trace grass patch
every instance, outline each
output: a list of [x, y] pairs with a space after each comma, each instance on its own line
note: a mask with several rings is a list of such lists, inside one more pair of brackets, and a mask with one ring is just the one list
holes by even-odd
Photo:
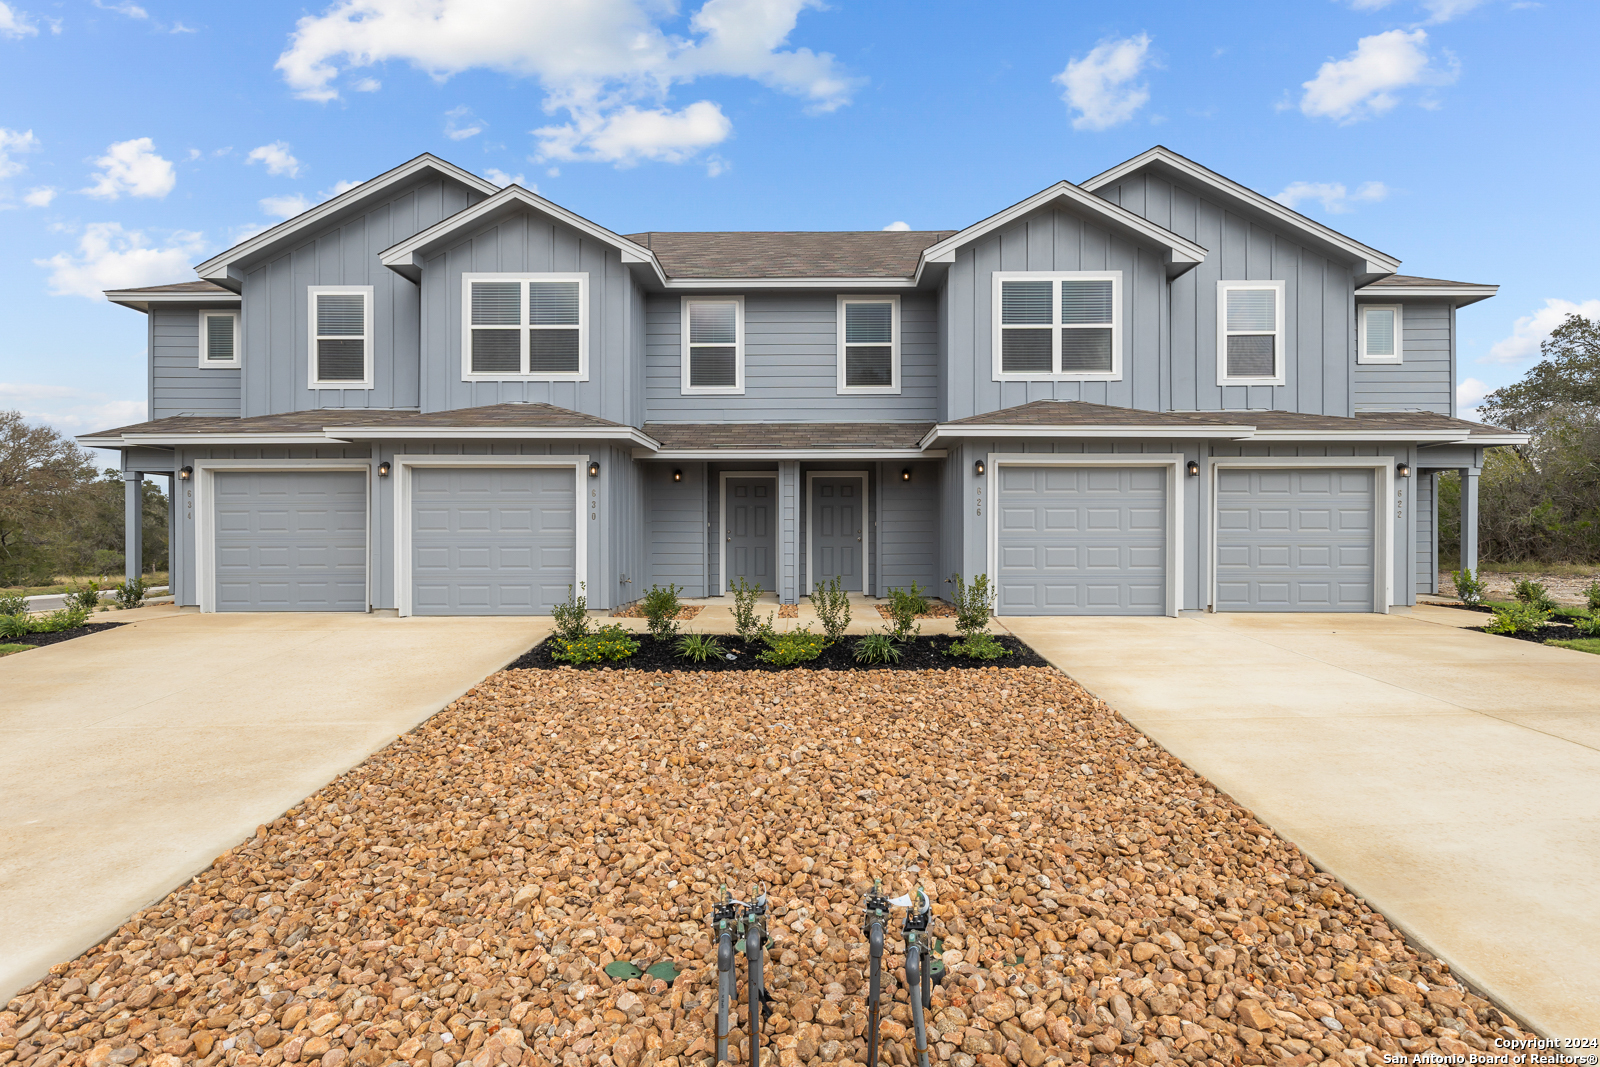
[[[1554, 577], [1600, 577], [1600, 563], [1556, 563], [1537, 561], [1522, 561], [1505, 563], [1480, 562], [1476, 574], [1530, 574]], [[1440, 575], [1446, 577], [1459, 568], [1459, 562], [1447, 559], [1440, 562]]]
[[1575, 650], [1592, 654], [1600, 655], [1600, 638], [1583, 638], [1570, 640], [1549, 640], [1545, 642], [1547, 645]]
[[[0, 656], [9, 655], [18, 652], [27, 650], [33, 647], [32, 645], [11, 643], [0, 643]], [[1600, 644], [1598, 640], [1595, 644]]]
[[[110, 589], [123, 579], [121, 575], [97, 576], [61, 577], [55, 584], [36, 586], [0, 586], [0, 594], [8, 594], [28, 596], [65, 593], [94, 581], [100, 582], [106, 598], [110, 600]], [[169, 585], [169, 572], [157, 571], [143, 576], [148, 586], [153, 587]]]
[[[1552, 610], [1552, 616], [1556, 618], [1579, 619], [1588, 617], [1589, 613], [1583, 605], [1558, 605]], [[1486, 599], [1482, 602], [1485, 607], [1494, 608], [1515, 608], [1523, 606], [1517, 600], [1494, 600]]]

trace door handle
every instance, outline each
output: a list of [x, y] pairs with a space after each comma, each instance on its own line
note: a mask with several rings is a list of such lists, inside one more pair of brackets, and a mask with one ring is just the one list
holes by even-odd
[[858, 542], [862, 540], [861, 532], [859, 529], [856, 535]]
[[732, 538], [731, 534], [728, 534], [726, 538], [727, 542], [731, 542]]

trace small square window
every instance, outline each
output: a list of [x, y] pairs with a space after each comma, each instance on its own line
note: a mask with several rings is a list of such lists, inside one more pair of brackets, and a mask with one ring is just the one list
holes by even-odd
[[199, 314], [199, 366], [203, 368], [236, 368], [240, 366], [240, 346], [239, 313], [235, 311], [201, 310]]
[[1359, 305], [1358, 332], [1358, 362], [1365, 364], [1399, 364], [1403, 362], [1403, 309], [1401, 305], [1365, 305]]

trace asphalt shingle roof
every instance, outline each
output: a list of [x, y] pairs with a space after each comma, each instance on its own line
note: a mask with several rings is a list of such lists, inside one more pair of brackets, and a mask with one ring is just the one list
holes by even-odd
[[839, 449], [913, 449], [932, 427], [932, 423], [861, 422], [857, 423], [645, 423], [644, 432], [668, 451], [694, 451], [724, 449], [752, 450]]
[[625, 235], [627, 239], [651, 249], [669, 278], [908, 278], [915, 273], [921, 251], [957, 231], [878, 231], [648, 232]]

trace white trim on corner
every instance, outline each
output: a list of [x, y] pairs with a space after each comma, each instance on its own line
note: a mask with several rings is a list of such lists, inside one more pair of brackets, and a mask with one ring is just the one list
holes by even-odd
[[[985, 522], [986, 538], [986, 566], [993, 589], [998, 581], [998, 525], [999, 509], [996, 496], [999, 466], [1126, 467], [1135, 466], [1162, 467], [1168, 471], [1166, 554], [1166, 616], [1177, 617], [1182, 605], [1183, 526], [1186, 455], [1179, 453], [1115, 453], [1094, 455], [1050, 453], [988, 453], [983, 477], [987, 514]], [[1000, 615], [997, 597], [995, 614]]]
[[[781, 539], [777, 536], [782, 519], [777, 492], [780, 472], [775, 470], [763, 471], [726, 470], [719, 472], [719, 510], [717, 536], [723, 540], [719, 543], [717, 596], [727, 595], [727, 554], [726, 545], [728, 541], [726, 510], [727, 497], [726, 482], [730, 477], [771, 479], [774, 483], [773, 524], [774, 568], [777, 564], [777, 552]], [[775, 588], [771, 591], [778, 592], [778, 580], [775, 575]]]
[[[1396, 303], [1361, 303], [1356, 306], [1358, 333], [1357, 363], [1364, 365], [1398, 365], [1404, 362], [1403, 319], [1404, 305]], [[1393, 337], [1394, 351], [1392, 355], [1371, 355], [1367, 353], [1367, 315], [1373, 310], [1389, 310], [1393, 312]]]
[[[1217, 285], [1217, 339], [1216, 350], [1218, 386], [1281, 386], [1286, 384], [1287, 355], [1284, 342], [1287, 333], [1285, 319], [1285, 293], [1286, 283], [1282, 280], [1218, 280]], [[1270, 377], [1230, 377], [1227, 372], [1227, 339], [1231, 332], [1241, 335], [1265, 335], [1264, 331], [1228, 331], [1226, 317], [1227, 293], [1231, 290], [1249, 290], [1275, 290], [1275, 331], [1270, 335], [1274, 337], [1275, 374]]]
[[805, 473], [805, 498], [803, 505], [805, 512], [806, 551], [805, 555], [806, 577], [804, 595], [810, 595], [815, 589], [813, 561], [813, 509], [814, 497], [811, 483], [818, 477], [856, 478], [861, 486], [861, 533], [857, 538], [861, 542], [862, 560], [862, 595], [871, 595], [870, 562], [873, 529], [867, 509], [869, 493], [869, 472], [849, 470], [810, 470]]
[[[1207, 465], [1211, 504], [1208, 520], [1210, 532], [1210, 574], [1207, 609], [1215, 611], [1216, 600], [1218, 539], [1217, 518], [1217, 469], [1230, 467], [1255, 468], [1368, 468], [1376, 471], [1373, 504], [1378, 520], [1374, 550], [1374, 613], [1388, 614], [1394, 595], [1394, 552], [1395, 518], [1393, 508], [1396, 458], [1392, 456], [1346, 456], [1342, 457], [1213, 457], [1203, 460]], [[1377, 579], [1382, 574], [1381, 588]]]
[[[896, 294], [878, 295], [856, 294], [838, 294], [836, 301], [836, 395], [899, 395], [902, 391], [901, 364], [901, 310], [900, 297]], [[851, 303], [881, 304], [888, 303], [891, 307], [891, 384], [887, 386], [849, 386], [846, 380], [846, 308]]]
[[[685, 296], [680, 299], [680, 380], [681, 395], [742, 395], [745, 390], [745, 353], [746, 342], [744, 297], [740, 295], [715, 295], [717, 296], [694, 297]], [[691, 386], [690, 381], [690, 361], [691, 351], [689, 309], [692, 303], [727, 303], [735, 305], [735, 386]]]
[[195, 577], [199, 610], [203, 613], [216, 612], [215, 527], [214, 476], [219, 471], [356, 471], [368, 473], [365, 541], [366, 545], [366, 585], [369, 610], [372, 598], [372, 486], [375, 481], [376, 461], [344, 460], [193, 459], [192, 464], [195, 476]]
[[[461, 279], [461, 332], [460, 343], [461, 381], [466, 382], [526, 382], [589, 381], [590, 301], [589, 272], [463, 272]], [[578, 311], [578, 369], [574, 372], [535, 373], [525, 369], [513, 372], [473, 372], [471, 364], [472, 333], [475, 328], [471, 321], [471, 287], [474, 282], [514, 282], [519, 284], [519, 325], [500, 329], [515, 329], [519, 338], [520, 368], [528, 368], [530, 364], [531, 331], [539, 329], [571, 329], [573, 326], [535, 326], [527, 322], [530, 308], [528, 282], [577, 282], [579, 286]]]
[[[241, 367], [241, 309], [237, 308], [226, 309], [204, 308], [197, 311], [198, 347], [198, 366], [202, 369], [236, 369]], [[207, 319], [214, 316], [228, 316], [233, 322], [233, 357], [228, 360], [215, 360], [208, 358], [209, 342], [209, 332], [207, 326]]]
[[[991, 349], [992, 381], [1121, 381], [1123, 373], [1124, 330], [1123, 325], [1123, 272], [1119, 270], [1104, 271], [992, 271], [991, 296]], [[1060, 370], [1062, 357], [1061, 331], [1079, 325], [1088, 328], [1104, 329], [1106, 324], [1064, 324], [1061, 320], [1061, 280], [1112, 281], [1111, 353], [1112, 362], [1110, 371], [1074, 372]], [[1051, 337], [1051, 371], [1046, 373], [1005, 371], [1002, 366], [1002, 345], [1004, 325], [1001, 313], [1003, 284], [1008, 281], [1049, 281], [1051, 285], [1052, 322], [1047, 326], [1035, 326], [1034, 329], [1048, 329]]]
[[[374, 389], [374, 352], [375, 346], [374, 285], [314, 285], [307, 287], [308, 336], [307, 361], [307, 381], [309, 390]], [[362, 380], [321, 381], [318, 377], [318, 321], [317, 296], [330, 294], [357, 294], [363, 297], [363, 315], [364, 371]]]
[[588, 582], [588, 541], [596, 533], [591, 530], [583, 489], [588, 481], [586, 469], [592, 457], [588, 455], [518, 456], [420, 455], [394, 454], [392, 461], [395, 541], [394, 575], [396, 612], [403, 617], [412, 614], [411, 555], [411, 514], [412, 476], [415, 468], [502, 468], [535, 467], [568, 468], [574, 471], [575, 565], [575, 582]]

